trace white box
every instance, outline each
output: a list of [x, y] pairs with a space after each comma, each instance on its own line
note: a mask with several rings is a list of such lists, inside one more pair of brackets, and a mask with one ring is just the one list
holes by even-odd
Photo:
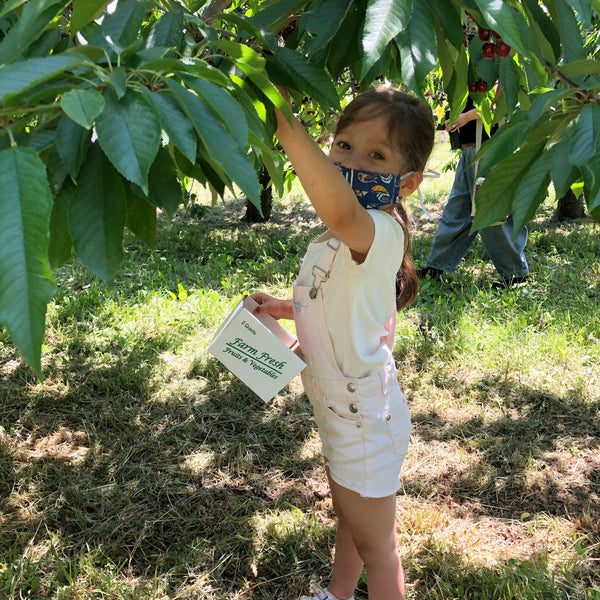
[[258, 305], [251, 297], [245, 297], [234, 309], [218, 330], [208, 347], [208, 351], [266, 402], [270, 400], [306, 366], [301, 357], [298, 341], [270, 315], [265, 314], [253, 315], [254, 311]]

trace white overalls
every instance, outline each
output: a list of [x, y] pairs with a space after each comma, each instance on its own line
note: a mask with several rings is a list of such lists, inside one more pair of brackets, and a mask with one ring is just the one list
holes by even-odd
[[383, 497], [394, 494], [399, 489], [399, 473], [408, 448], [410, 432], [410, 415], [406, 400], [399, 387], [395, 362], [393, 357], [381, 368], [368, 376], [357, 378], [346, 378], [338, 366], [325, 319], [322, 290], [334, 265], [341, 242], [333, 236], [327, 242], [327, 249], [312, 268], [314, 282], [312, 286], [301, 286], [296, 282], [293, 287], [293, 304], [297, 335], [307, 365], [301, 375], [306, 393], [312, 404], [322, 444], [322, 450], [334, 481], [346, 488], [355, 491], [364, 497]]

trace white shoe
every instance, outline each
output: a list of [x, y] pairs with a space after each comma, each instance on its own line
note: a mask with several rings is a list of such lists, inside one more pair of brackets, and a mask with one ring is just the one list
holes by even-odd
[[[299, 600], [340, 600], [325, 588], [321, 588], [316, 582], [311, 582], [310, 587], [314, 593], [314, 595], [308, 596], [301, 596]], [[353, 596], [346, 600], [354, 600]]]

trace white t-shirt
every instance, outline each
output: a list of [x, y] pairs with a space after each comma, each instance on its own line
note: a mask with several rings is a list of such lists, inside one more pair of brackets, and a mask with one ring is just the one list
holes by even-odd
[[[369, 210], [375, 226], [374, 240], [364, 262], [357, 264], [351, 257], [350, 249], [342, 243], [329, 278], [321, 287], [326, 321], [338, 366], [345, 376], [358, 378], [368, 375], [384, 365], [394, 349], [387, 346], [389, 330], [395, 326], [396, 304], [395, 280], [404, 254], [404, 235], [401, 227], [394, 217], [381, 210]], [[319, 254], [325, 251], [327, 236], [310, 244], [304, 257], [297, 281], [298, 285], [309, 286], [313, 284], [312, 267], [318, 260]]]

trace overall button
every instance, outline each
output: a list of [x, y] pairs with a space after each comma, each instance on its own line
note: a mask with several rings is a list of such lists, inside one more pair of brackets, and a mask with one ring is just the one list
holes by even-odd
[[355, 392], [356, 390], [356, 385], [353, 383], [351, 382], [347, 384], [347, 390], [350, 392]]
[[352, 403], [349, 406], [349, 408], [350, 412], [355, 414], [358, 413], [359, 409], [357, 405], [358, 404]]

